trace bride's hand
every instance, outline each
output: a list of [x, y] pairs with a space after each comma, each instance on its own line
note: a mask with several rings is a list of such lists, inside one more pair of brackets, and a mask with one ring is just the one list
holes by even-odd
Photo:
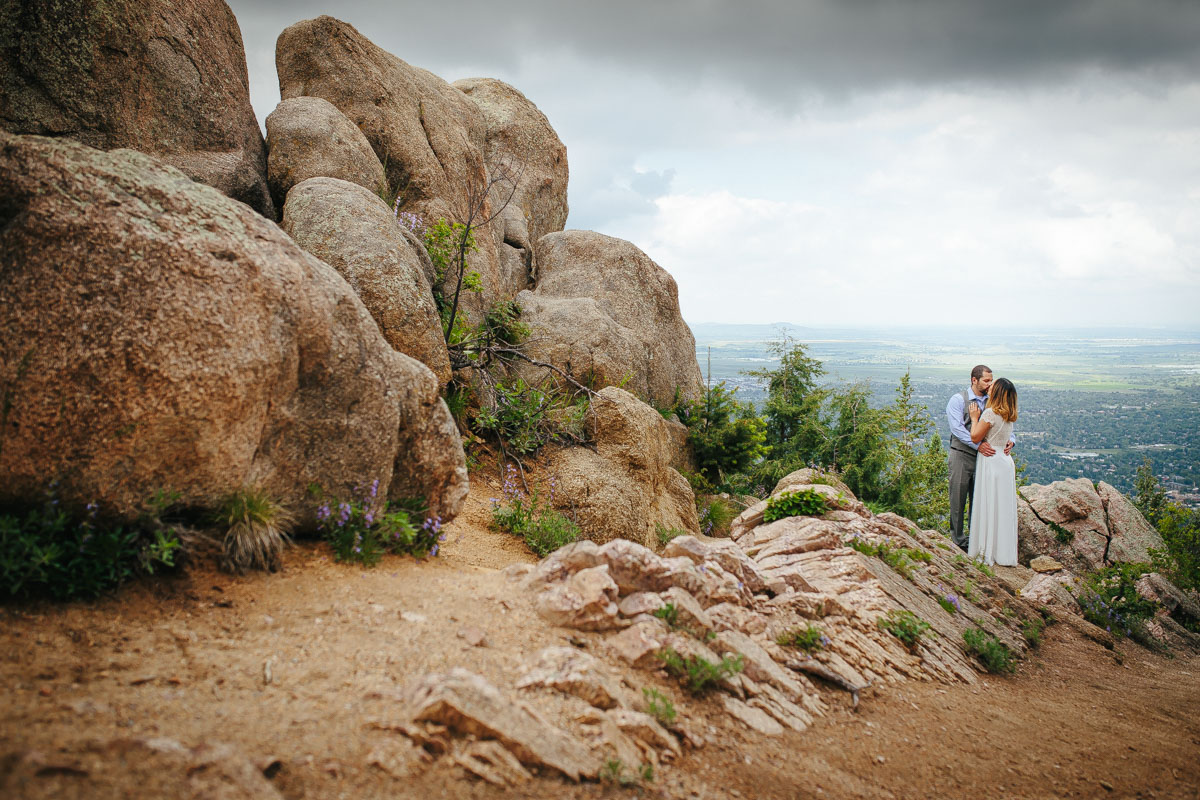
[[979, 409], [977, 404], [971, 402], [969, 410], [969, 414], [972, 421], [977, 421], [980, 417], [981, 413]]

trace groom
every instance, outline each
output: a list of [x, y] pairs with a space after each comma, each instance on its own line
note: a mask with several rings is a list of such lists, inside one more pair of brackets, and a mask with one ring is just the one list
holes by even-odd
[[[992, 371], [986, 365], [976, 365], [971, 372], [971, 381], [969, 390], [953, 394], [947, 405], [946, 412], [951, 432], [949, 455], [949, 497], [951, 537], [955, 545], [966, 551], [969, 543], [967, 531], [964, 527], [964, 509], [968, 498], [973, 495], [976, 459], [977, 453], [986, 456], [995, 455], [995, 449], [985, 441], [977, 444], [971, 441], [969, 408], [973, 402], [982, 411], [986, 405], [988, 392], [993, 381]], [[1011, 439], [1005, 447], [1005, 454], [1010, 453], [1016, 439]]]

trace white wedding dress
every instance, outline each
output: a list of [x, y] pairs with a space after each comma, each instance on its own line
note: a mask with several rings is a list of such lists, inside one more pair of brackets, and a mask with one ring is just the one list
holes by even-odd
[[993, 409], [984, 409], [980, 421], [991, 422], [986, 441], [997, 451], [991, 456], [977, 455], [973, 497], [971, 501], [968, 557], [981, 558], [986, 564], [1017, 565], [1017, 511], [1014, 461], [1003, 451], [1012, 434], [1013, 423], [1003, 420]]

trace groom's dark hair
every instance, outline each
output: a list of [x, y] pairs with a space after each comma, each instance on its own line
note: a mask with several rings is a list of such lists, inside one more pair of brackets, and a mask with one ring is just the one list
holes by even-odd
[[981, 379], [984, 373], [989, 373], [993, 371], [988, 366], [980, 364], [974, 367], [971, 372], [971, 379], [976, 380]]

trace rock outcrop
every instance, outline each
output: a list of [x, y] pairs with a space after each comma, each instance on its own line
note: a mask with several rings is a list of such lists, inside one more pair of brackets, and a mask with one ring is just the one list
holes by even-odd
[[602, 543], [618, 537], [653, 547], [659, 527], [696, 532], [699, 527], [692, 490], [687, 481], [672, 465], [675, 452], [668, 424], [659, 413], [624, 390], [608, 386], [593, 397], [588, 423], [596, 450], [580, 447], [566, 448], [551, 455], [548, 469], [558, 479], [554, 502], [559, 509], [573, 517], [588, 537]]
[[[1019, 656], [1027, 650], [1019, 626], [1040, 616], [1032, 605], [1016, 596], [1005, 580], [1025, 581], [1023, 574], [993, 578], [968, 561], [955, 558], [944, 537], [893, 515], [879, 516], [825, 484], [812, 484], [815, 474], [806, 470], [788, 476], [782, 491], [803, 488], [832, 491], [831, 501], [845, 505], [818, 517], [790, 517], [766, 524], [749, 508], [734, 541], [678, 536], [659, 554], [634, 542], [616, 539], [602, 545], [583, 540], [552, 553], [522, 579], [535, 608], [550, 624], [599, 632], [603, 644], [591, 651], [626, 669], [659, 669], [666, 650], [718, 663], [725, 655], [739, 658], [743, 670], [720, 681], [725, 713], [734, 721], [762, 734], [777, 735], [787, 729], [802, 730], [829, 708], [822, 687], [857, 695], [865, 687], [913, 679], [974, 682], [978, 669], [963, 645], [963, 631], [980, 627]], [[575, 615], [560, 604], [546, 604], [592, 573], [603, 576], [604, 623], [597, 626], [596, 604], [580, 604]], [[910, 612], [933, 628], [910, 647], [880, 625], [882, 618], [901, 611]], [[824, 637], [813, 653], [781, 646], [776, 640], [787, 631], [819, 625]], [[850, 545], [887, 545], [908, 564], [899, 568]], [[576, 679], [557, 678], [568, 690], [585, 676], [603, 670], [591, 660]], [[588, 687], [587, 694], [611, 706], [609, 693]], [[546, 685], [542, 672], [560, 675], [571, 669], [540, 669], [537, 682]]]
[[678, 398], [691, 400], [699, 397], [703, 389], [693, 335], [680, 314], [677, 286], [673, 278], [633, 244], [592, 232], [571, 230], [547, 235], [537, 242], [538, 266], [536, 289], [518, 294], [523, 320], [532, 330], [528, 348], [533, 357], [553, 364], [595, 387], [618, 385], [662, 405], [670, 405]]
[[434, 514], [451, 518], [468, 490], [460, 438], [429, 368], [391, 349], [354, 291], [336, 271], [296, 246], [274, 223], [151, 157], [125, 150], [105, 153], [65, 139], [0, 136], [0, 390], [10, 402], [0, 430], [0, 486], [7, 495], [36, 496], [56, 477], [64, 499], [131, 514], [157, 489], [178, 490], [186, 504], [205, 506], [227, 491], [254, 484], [295, 509], [306, 506], [310, 483], [345, 498], [378, 479], [390, 498], [426, 497]]
[[51, 753], [31, 751], [8, 756], [2, 776], [3, 786], [14, 794], [8, 796], [25, 800], [120, 796], [125, 793], [120, 787], [136, 783], [141, 794], [148, 797], [221, 798], [225, 800], [280, 800], [283, 796], [265, 776], [262, 770], [234, 745], [213, 741], [190, 748], [176, 739], [157, 736], [153, 738], [118, 738], [65, 747]]
[[72, 4], [52, 11], [38, 3], [12, 3], [0, 18], [4, 54], [0, 59], [0, 128], [12, 133], [71, 138], [100, 149], [130, 148], [158, 156], [193, 179], [208, 184], [274, 220], [275, 210], [266, 182], [266, 148], [250, 103], [244, 47], [234, 14], [223, 0], [117, 0], [113, 2]]
[[315, 97], [296, 97], [282, 101], [265, 121], [268, 148], [267, 177], [276, 207], [282, 208], [288, 193], [292, 187], [310, 178], [319, 177], [335, 178], [355, 183], [376, 194], [387, 186], [383, 168], [366, 138], [356, 126], [328, 101]]
[[317, 177], [296, 185], [288, 194], [283, 210], [282, 228], [297, 244], [338, 271], [350, 284], [371, 313], [388, 343], [399, 352], [417, 359], [433, 370], [442, 386], [450, 381], [450, 366], [439, 315], [431, 292], [425, 251], [395, 219], [387, 204], [363, 186], [338, 179]]
[[1115, 562], [1149, 562], [1149, 548], [1163, 548], [1162, 538], [1146, 521], [1128, 499], [1112, 486], [1103, 482], [1095, 485], [1087, 479], [1077, 478], [1044, 485], [1034, 484], [1020, 488], [1018, 499], [1018, 540], [1020, 561], [1028, 565], [1036, 556], [1049, 556], [1077, 574], [1093, 571]]
[[493, 207], [502, 209], [496, 231], [506, 293], [511, 297], [528, 287], [534, 267], [534, 244], [547, 234], [563, 230], [568, 216], [567, 194], [568, 170], [566, 149], [542, 112], [520, 92], [511, 86], [495, 79], [474, 78], [457, 81], [453, 84], [479, 106], [486, 124], [485, 162], [490, 175], [496, 175], [501, 170], [512, 170], [514, 184], [499, 184], [493, 190]]
[[[376, 46], [349, 24], [327, 16], [295, 23], [280, 34], [276, 48], [276, 63], [283, 100], [304, 96], [322, 97], [338, 108], [366, 137], [385, 169], [388, 188], [401, 196], [400, 210], [418, 213], [430, 222], [442, 219], [466, 222], [471, 206], [478, 204], [475, 224], [490, 218], [494, 212], [487, 195], [490, 179], [484, 160], [487, 127], [482, 111], [466, 95], [432, 73], [410, 65]], [[468, 268], [480, 274], [482, 295], [464, 295], [470, 313], [477, 314], [497, 299], [506, 299], [493, 222], [473, 231], [479, 249], [469, 257]]]

